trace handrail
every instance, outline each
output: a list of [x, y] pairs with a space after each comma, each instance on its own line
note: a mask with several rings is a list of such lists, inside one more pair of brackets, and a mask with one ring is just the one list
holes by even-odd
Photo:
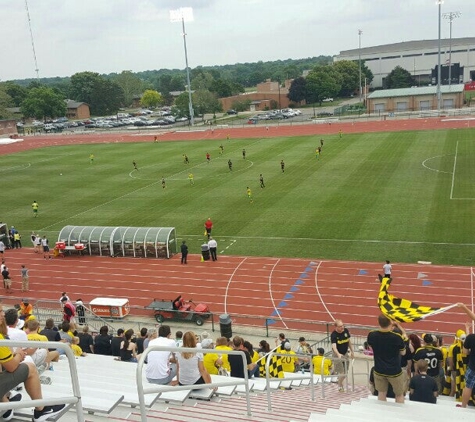
[[37, 407], [62, 404], [75, 404], [76, 406], [77, 422], [85, 422], [79, 383], [75, 358], [72, 349], [62, 342], [40, 341], [27, 341], [5, 340], [0, 340], [0, 347], [39, 348], [59, 348], [63, 350], [68, 359], [73, 391], [73, 396], [68, 396], [49, 399], [24, 400], [17, 402], [0, 402], [0, 413], [12, 409], [19, 409], [29, 407]]
[[[191, 390], [196, 389], [219, 387], [238, 385], [244, 385], [246, 392], [247, 415], [252, 416], [250, 400], [250, 392], [248, 380], [247, 362], [245, 353], [243, 351], [233, 350], [209, 349], [203, 349], [179, 347], [153, 346], [149, 345], [140, 356], [137, 366], [136, 373], [136, 379], [138, 396], [140, 405], [141, 421], [147, 422], [146, 408], [144, 396], [147, 394], [159, 393], [171, 391]], [[244, 374], [244, 378], [240, 379], [232, 378], [233, 381], [207, 384], [177, 386], [148, 384], [151, 386], [144, 389], [142, 373], [145, 361], [148, 355], [152, 351], [180, 352], [203, 353], [212, 353], [232, 355], [241, 355], [243, 362]]]

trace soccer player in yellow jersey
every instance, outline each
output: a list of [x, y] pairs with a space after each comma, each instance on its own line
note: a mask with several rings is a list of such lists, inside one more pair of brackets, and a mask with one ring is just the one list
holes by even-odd
[[189, 173], [188, 178], [190, 182], [190, 185], [194, 185], [194, 177], [192, 173]]
[[37, 217], [38, 213], [39, 204], [38, 204], [36, 200], [34, 200], [32, 204], [33, 214], [34, 212], [34, 217]]
[[89, 158], [90, 160], [90, 164], [93, 164], [94, 160], [94, 154], [90, 154]]
[[253, 201], [252, 197], [252, 193], [250, 187], [247, 187], [247, 195], [250, 201], [251, 204]]

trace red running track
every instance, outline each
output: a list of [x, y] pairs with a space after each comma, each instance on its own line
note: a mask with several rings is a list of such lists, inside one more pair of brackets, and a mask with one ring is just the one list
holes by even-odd
[[[86, 303], [97, 297], [123, 297], [129, 299], [135, 315], [152, 315], [151, 311], [142, 309], [155, 298], [171, 300], [180, 294], [195, 301], [207, 303], [215, 314], [229, 313], [236, 322], [264, 327], [265, 318], [272, 318], [276, 321], [271, 327], [307, 331], [324, 329], [323, 325], [341, 317], [348, 325], [374, 326], [379, 312], [376, 302], [379, 288], [377, 275], [382, 269], [382, 263], [359, 262], [229, 256], [219, 256], [218, 261], [200, 262], [199, 255], [190, 255], [188, 265], [181, 265], [179, 255], [167, 260], [78, 256], [69, 256], [47, 260], [29, 248], [6, 251], [5, 258], [13, 277], [13, 297], [21, 298], [20, 265], [25, 264], [30, 270], [30, 293], [26, 295], [32, 300], [58, 300], [62, 291], [67, 291], [72, 299], [82, 298]], [[440, 307], [459, 302], [471, 303], [471, 268], [394, 263], [391, 293], [427, 306]], [[411, 324], [405, 328], [422, 332], [453, 333], [464, 326], [467, 317], [455, 308], [425, 320]]]

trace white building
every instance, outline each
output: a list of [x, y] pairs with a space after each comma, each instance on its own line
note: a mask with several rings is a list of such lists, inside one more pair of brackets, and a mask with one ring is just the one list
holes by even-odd
[[[358, 61], [359, 57], [372, 72], [374, 77], [371, 87], [376, 88], [384, 87], [384, 81], [386, 77], [397, 65], [410, 72], [414, 77], [417, 85], [437, 84], [433, 73], [438, 63], [438, 40], [431, 40], [411, 41], [343, 51], [338, 55], [334, 57], [334, 61], [347, 60]], [[448, 84], [449, 63], [452, 63], [451, 78], [453, 84], [463, 83], [475, 80], [475, 36], [465, 38], [454, 38], [441, 40], [442, 84]]]

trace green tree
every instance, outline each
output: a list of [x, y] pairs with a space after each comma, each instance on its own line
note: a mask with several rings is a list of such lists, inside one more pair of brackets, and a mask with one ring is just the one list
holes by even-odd
[[146, 90], [143, 94], [140, 101], [142, 107], [156, 107], [161, 104], [162, 100], [161, 94], [154, 90]]
[[27, 96], [28, 92], [26, 88], [13, 82], [10, 81], [0, 84], [5, 93], [8, 94], [12, 101], [13, 107], [19, 107], [23, 101]]
[[94, 72], [83, 72], [74, 74], [71, 78], [71, 94], [72, 98], [78, 101], [82, 101], [88, 104], [93, 115], [98, 115], [115, 114], [124, 102], [124, 94], [122, 88], [115, 82], [107, 79]]
[[210, 72], [201, 72], [197, 75], [192, 78], [191, 83], [192, 90], [209, 90], [213, 83], [214, 79]]
[[113, 79], [121, 88], [124, 94], [124, 105], [129, 106], [132, 104], [134, 97], [139, 96], [142, 94], [144, 88], [144, 84], [140, 78], [130, 71], [123, 71]]
[[387, 76], [385, 79], [385, 87], [389, 89], [402, 88], [407, 88], [415, 85], [414, 79], [410, 72], [400, 66], [396, 66]]
[[246, 100], [242, 100], [238, 101], [238, 100], [233, 101], [232, 105], [232, 109], [233, 109], [238, 112], [247, 111], [251, 108], [250, 107], [252, 101], [248, 99]]
[[0, 119], [10, 119], [13, 117], [13, 113], [9, 112], [6, 108], [12, 107], [14, 103], [12, 98], [11, 97], [6, 91], [6, 84], [0, 84]]
[[203, 115], [206, 113], [211, 113], [215, 114], [217, 112], [222, 111], [222, 106], [217, 98], [215, 93], [213, 93], [208, 90], [198, 90], [193, 93], [192, 103], [197, 114]]
[[25, 117], [34, 117], [40, 119], [55, 118], [64, 116], [66, 112], [66, 104], [63, 96], [52, 89], [44, 86], [30, 89], [26, 98], [21, 105], [21, 111]]
[[294, 79], [291, 84], [289, 90], [289, 94], [288, 92], [287, 96], [291, 102], [299, 103], [304, 100], [306, 99], [306, 79], [302, 77], [301, 77]]
[[[344, 97], [350, 95], [359, 89], [359, 67], [357, 62], [345, 60], [341, 60], [343, 61], [338, 61], [333, 64], [334, 68], [337, 70], [341, 77], [341, 89], [338, 95]], [[362, 83], [364, 86], [364, 77], [362, 72]]]
[[179, 96], [175, 98], [173, 114], [177, 114], [180, 117], [186, 117], [190, 120], [189, 105], [189, 97], [187, 92], [182, 92]]
[[341, 84], [342, 78], [338, 71], [332, 66], [317, 66], [308, 73], [306, 85], [307, 86], [306, 95], [307, 93], [306, 101], [308, 104], [315, 103], [321, 103], [323, 99], [337, 96], [341, 88]]

